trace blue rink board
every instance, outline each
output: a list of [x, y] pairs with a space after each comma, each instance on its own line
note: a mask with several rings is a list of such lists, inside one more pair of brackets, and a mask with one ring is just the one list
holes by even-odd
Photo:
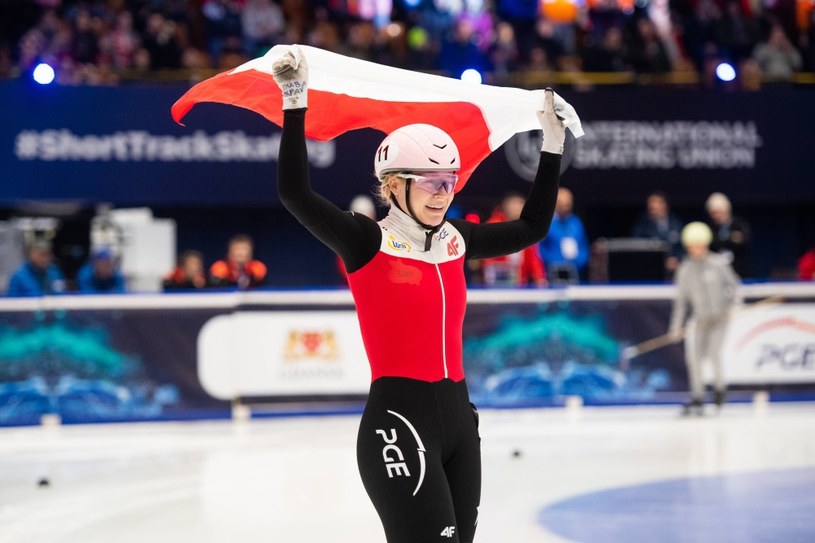
[[728, 542], [751, 543], [815, 543], [815, 468], [796, 469], [677, 479], [606, 490], [573, 497], [548, 506], [540, 512], [538, 519], [551, 532], [581, 543], [717, 543]]

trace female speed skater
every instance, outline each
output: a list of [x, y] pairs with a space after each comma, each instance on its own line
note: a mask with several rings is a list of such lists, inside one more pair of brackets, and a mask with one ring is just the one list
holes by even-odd
[[346, 267], [372, 375], [369, 398], [362, 417], [357, 442], [357, 461], [363, 484], [381, 519], [388, 543], [472, 542], [476, 531], [481, 482], [481, 462], [477, 411], [469, 400], [462, 363], [462, 330], [466, 304], [465, 261], [514, 253], [546, 237], [556, 200], [566, 128], [554, 111], [554, 93], [548, 88], [539, 115], [544, 135], [538, 171], [519, 220], [479, 225], [445, 217], [453, 197], [461, 162], [456, 145], [448, 134], [428, 124], [410, 124], [388, 134], [373, 157], [382, 202], [390, 205], [389, 214], [378, 223], [363, 215], [344, 211], [316, 193], [310, 187], [305, 131], [307, 104], [308, 69], [303, 53], [293, 45], [273, 65], [274, 76], [283, 93], [284, 123], [279, 155], [278, 190], [283, 205], [316, 237], [339, 255]]

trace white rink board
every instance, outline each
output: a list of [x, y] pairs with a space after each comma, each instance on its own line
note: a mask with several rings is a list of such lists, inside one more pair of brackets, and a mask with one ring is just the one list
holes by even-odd
[[723, 358], [728, 382], [737, 384], [815, 383], [815, 304], [784, 304], [736, 313], [730, 322], [723, 348]]
[[198, 337], [198, 377], [204, 388], [211, 396], [226, 400], [238, 397], [309, 394], [366, 394], [370, 384], [370, 370], [365, 362], [366, 356], [355, 311], [258, 311], [254, 312], [240, 312], [214, 317], [205, 324]]

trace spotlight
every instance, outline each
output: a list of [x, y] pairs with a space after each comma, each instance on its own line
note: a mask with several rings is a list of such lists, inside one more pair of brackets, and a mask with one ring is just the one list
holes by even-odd
[[49, 65], [45, 63], [39, 63], [34, 69], [32, 74], [33, 80], [42, 85], [47, 85], [53, 82], [55, 78], [55, 72], [53, 68]]
[[482, 82], [482, 77], [478, 70], [470, 68], [463, 71], [460, 78], [463, 81], [468, 83], [481, 84]]
[[726, 62], [721, 62], [717, 67], [715, 72], [717, 77], [724, 82], [729, 82], [733, 81], [736, 77], [736, 71], [734, 67], [730, 64]]

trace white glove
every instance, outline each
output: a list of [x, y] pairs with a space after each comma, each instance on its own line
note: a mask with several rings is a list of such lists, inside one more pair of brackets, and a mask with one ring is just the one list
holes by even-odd
[[282, 91], [283, 103], [282, 110], [307, 108], [308, 66], [305, 55], [297, 45], [292, 45], [272, 63], [273, 78]]
[[546, 88], [544, 94], [544, 107], [543, 111], [538, 111], [537, 115], [543, 131], [543, 138], [542, 151], [562, 155], [564, 150], [565, 134], [566, 128], [561, 117], [556, 114], [555, 100], [555, 92], [550, 88]]

